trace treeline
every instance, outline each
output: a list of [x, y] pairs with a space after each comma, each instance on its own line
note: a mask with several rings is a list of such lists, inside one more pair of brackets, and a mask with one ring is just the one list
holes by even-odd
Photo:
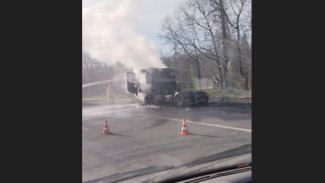
[[173, 67], [178, 70], [183, 70], [188, 73], [188, 66], [191, 62], [196, 72], [196, 76], [200, 81], [204, 78], [209, 79], [214, 81], [215, 87], [222, 88], [243, 88], [247, 90], [251, 89], [251, 47], [249, 39], [251, 32], [251, 2], [247, 0], [188, 0], [179, 7], [172, 16], [167, 16], [162, 24], [160, 37], [174, 47], [174, 55], [163, 59], [169, 67]]
[[98, 60], [94, 58], [93, 58], [88, 54], [83, 52], [82, 55], [82, 84], [85, 84], [100, 81], [106, 80], [113, 79], [114, 75], [114, 67], [112, 66], [108, 66], [107, 63], [101, 62]]
[[[83, 52], [82, 55], [82, 84], [84, 84], [101, 81], [113, 79], [114, 75], [114, 68], [111, 66], [109, 66], [105, 63], [101, 62], [97, 59], [93, 58], [88, 54]], [[96, 85], [98, 86], [93, 86], [88, 88], [84, 88], [82, 91], [82, 95], [83, 97], [90, 96], [98, 96], [105, 95], [105, 92], [108, 85]]]
[[125, 66], [119, 62], [112, 65], [109, 65], [92, 57], [83, 51], [82, 56], [82, 84], [97, 82], [101, 81], [112, 80], [110, 83], [98, 85], [93, 86], [82, 89], [82, 97], [93, 96], [101, 96], [106, 95], [106, 91], [109, 84], [114, 88], [114, 91], [121, 94], [126, 94], [126, 80], [125, 82], [126, 72], [130, 70]]

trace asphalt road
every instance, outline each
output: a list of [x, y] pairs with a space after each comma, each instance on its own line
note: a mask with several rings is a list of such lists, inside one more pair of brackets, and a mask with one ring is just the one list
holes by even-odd
[[[152, 166], [158, 166], [171, 165], [178, 166], [202, 157], [235, 148], [242, 145], [251, 143], [251, 114], [249, 106], [242, 104], [229, 105], [225, 104], [219, 105], [200, 107], [181, 108], [171, 107], [163, 108], [155, 106], [141, 106], [138, 104], [109, 104], [83, 101], [83, 107], [82, 136], [82, 180], [86, 181], [114, 174], [146, 168]], [[185, 117], [191, 135], [180, 135], [183, 117]], [[107, 120], [109, 129], [113, 133], [109, 135], [102, 135], [105, 120]]]

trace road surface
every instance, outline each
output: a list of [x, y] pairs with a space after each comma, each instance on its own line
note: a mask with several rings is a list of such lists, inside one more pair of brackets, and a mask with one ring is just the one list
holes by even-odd
[[[146, 168], [152, 166], [160, 166], [169, 165], [178, 166], [189, 162], [204, 156], [214, 154], [246, 144], [251, 144], [251, 116], [250, 107], [246, 105], [219, 105], [200, 107], [185, 107], [179, 108], [173, 107], [141, 106], [138, 104], [108, 104], [91, 101], [83, 101], [82, 138], [82, 181], [86, 181], [114, 174]], [[191, 134], [189, 135], [180, 135], [183, 117], [185, 117], [188, 128]], [[102, 135], [105, 120], [107, 120], [109, 129], [113, 133], [109, 135]]]

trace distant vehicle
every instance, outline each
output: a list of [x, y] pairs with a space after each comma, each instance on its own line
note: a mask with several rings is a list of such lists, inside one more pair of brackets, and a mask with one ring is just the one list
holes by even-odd
[[205, 92], [200, 90], [183, 90], [181, 81], [176, 81], [175, 76], [175, 70], [170, 68], [152, 68], [148, 69], [142, 69], [137, 77], [133, 72], [127, 72], [127, 90], [131, 93], [133, 93], [137, 95], [142, 103], [147, 104], [161, 105], [170, 104], [178, 106], [189, 105], [193, 104], [197, 106], [200, 105], [204, 105], [208, 104], [209, 99], [209, 95]]

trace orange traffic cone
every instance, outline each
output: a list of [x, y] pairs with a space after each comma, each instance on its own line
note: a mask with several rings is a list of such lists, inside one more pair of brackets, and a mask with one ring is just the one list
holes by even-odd
[[105, 120], [105, 123], [104, 128], [102, 134], [107, 135], [111, 133], [109, 130], [107, 122], [107, 120]]
[[180, 133], [179, 131], [179, 134], [184, 135], [189, 135], [190, 133], [188, 129], [186, 122], [185, 124], [186, 120], [184, 117], [183, 120], [182, 129]]

